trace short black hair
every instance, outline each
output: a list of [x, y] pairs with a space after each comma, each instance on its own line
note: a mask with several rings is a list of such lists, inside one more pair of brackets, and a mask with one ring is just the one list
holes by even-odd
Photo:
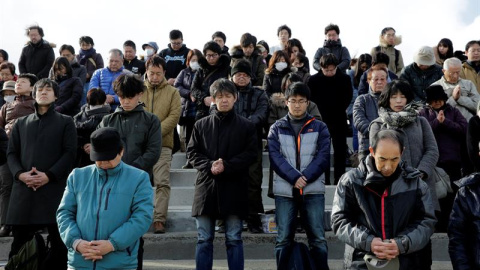
[[334, 54], [330, 53], [327, 54], [322, 56], [320, 60], [320, 65], [322, 68], [326, 68], [331, 65], [337, 66], [338, 65], [338, 61]]
[[23, 73], [19, 75], [17, 80], [21, 78], [24, 78], [29, 80], [30, 82], [30, 86], [34, 86], [38, 80], [37, 76], [33, 74], [29, 73]]
[[291, 73], [288, 73], [282, 78], [281, 89], [283, 93], [286, 91], [288, 82], [291, 84], [295, 82], [303, 82], [303, 80], [301, 76], [294, 72], [289, 72]]
[[269, 52], [269, 46], [267, 42], [263, 40], [259, 40], [261, 41], [258, 41], [258, 44], [262, 45], [266, 50], [268, 54]]
[[203, 50], [203, 54], [205, 55], [207, 50], [210, 50], [221, 55], [222, 51], [221, 47], [217, 43], [213, 41], [208, 41], [204, 46]]
[[143, 82], [142, 81], [138, 76], [139, 75], [129, 74], [122, 74], [116, 78], [113, 84], [114, 92], [121, 98], [132, 98], [136, 96], [138, 94], [143, 92], [145, 87]]
[[480, 45], [480, 40], [473, 40], [471, 41], [470, 41], [466, 44], [465, 49], [465, 51], [468, 51], [469, 48], [475, 44], [476, 44]]
[[42, 28], [38, 25], [32, 25], [30, 26], [25, 29], [26, 31], [25, 35], [28, 36], [31, 30], [37, 30], [39, 34], [42, 38], [44, 37], [44, 33], [43, 28]]
[[7, 52], [5, 50], [1, 49], [0, 48], [0, 53], [5, 61], [8, 61], [9, 56]]
[[285, 97], [287, 101], [291, 96], [299, 96], [304, 97], [308, 100], [310, 100], [310, 90], [308, 86], [305, 83], [301, 82], [295, 82], [291, 84], [288, 87], [285, 92]]
[[340, 33], [340, 31], [338, 25], [332, 24], [330, 24], [326, 26], [325, 29], [325, 36], [329, 31], [334, 30], [337, 34], [338, 36]]
[[91, 88], [87, 93], [86, 100], [88, 105], [102, 105], [105, 103], [106, 99], [106, 95], [104, 91], [98, 88]]
[[303, 53], [299, 52], [295, 57], [296, 60], [297, 58], [299, 62], [305, 64], [308, 62], [308, 59]]
[[217, 37], [222, 38], [225, 44], [226, 42], [226, 36], [223, 32], [219, 31], [215, 31], [217, 32], [213, 33], [212, 38], [212, 40], [216, 38]]
[[124, 42], [123, 47], [123, 48], [128, 47], [132, 47], [136, 52], [136, 45], [132, 40], [128, 40]]
[[47, 86], [52, 88], [54, 92], [55, 97], [59, 98], [59, 85], [54, 81], [48, 78], [44, 78], [39, 80], [35, 83], [33, 90], [33, 97], [36, 98], [36, 93], [38, 90], [39, 89], [44, 87]]
[[394, 80], [393, 80], [389, 83], [387, 85], [380, 95], [378, 99], [378, 106], [383, 108], [390, 109], [390, 99], [391, 97], [399, 92], [405, 96], [407, 100], [407, 104], [414, 100], [414, 94], [412, 89], [410, 85], [407, 81], [400, 79], [396, 79]]
[[381, 63], [386, 64], [388, 67], [390, 59], [388, 55], [382, 52], [377, 52], [374, 56], [372, 60], [372, 65], [375, 65]]
[[54, 71], [59, 70], [62, 66], [66, 68], [67, 73], [68, 77], [72, 77], [73, 73], [69, 60], [65, 57], [57, 57], [54, 62], [53, 65], [53, 67]]
[[75, 55], [75, 50], [73, 46], [67, 44], [63, 44], [60, 48], [59, 51], [60, 55], [62, 51], [66, 50], [70, 51], [71, 54]]
[[79, 42], [80, 46], [82, 42], [83, 43], [89, 44], [93, 46], [94, 46], [94, 42], [92, 38], [89, 36], [81, 36], [79, 39]]
[[226, 92], [231, 94], [237, 97], [237, 90], [235, 84], [231, 81], [225, 78], [220, 78], [213, 82], [209, 89], [210, 93], [210, 96], [214, 98], [217, 94], [218, 93], [222, 93]]
[[290, 28], [286, 25], [282, 25], [278, 27], [277, 32], [277, 36], [279, 36], [279, 35], [282, 30], [286, 30], [288, 32], [289, 36], [289, 39], [292, 35], [292, 33]]
[[169, 39], [172, 40], [179, 39], [179, 38], [183, 40], [183, 35], [181, 31], [174, 29], [176, 30], [171, 30], [169, 34]]
[[384, 129], [386, 130], [381, 130], [374, 134], [371, 144], [374, 154], [380, 141], [387, 140], [397, 143], [400, 149], [400, 153], [402, 153], [404, 148], [404, 140], [403, 135], [399, 132], [395, 130], [391, 129]]
[[386, 34], [388, 31], [393, 30], [396, 34], [396, 30], [392, 27], [386, 27], [382, 29], [381, 34], [382, 36]]
[[148, 68], [152, 66], [157, 67], [162, 67], [165, 72], [166, 68], [166, 61], [161, 57], [157, 55], [153, 55], [153, 56], [149, 58], [145, 64], [145, 68], [148, 70]]
[[255, 46], [257, 42], [257, 38], [249, 33], [246, 33], [242, 35], [240, 41], [241, 47], [247, 47], [251, 45]]

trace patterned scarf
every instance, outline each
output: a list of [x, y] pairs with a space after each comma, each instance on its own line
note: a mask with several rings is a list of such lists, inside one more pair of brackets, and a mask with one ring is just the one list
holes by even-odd
[[93, 48], [92, 48], [88, 50], [82, 50], [82, 49], [79, 51], [80, 61], [79, 60], [80, 65], [85, 65], [87, 61], [88, 58], [92, 57], [92, 55], [96, 53], [96, 50]]
[[379, 109], [379, 115], [382, 120], [387, 126], [387, 128], [392, 129], [400, 129], [414, 122], [418, 116], [418, 110], [421, 105], [417, 103], [413, 102], [406, 105], [403, 110], [399, 112], [395, 112], [388, 108], [388, 109], [381, 107]]

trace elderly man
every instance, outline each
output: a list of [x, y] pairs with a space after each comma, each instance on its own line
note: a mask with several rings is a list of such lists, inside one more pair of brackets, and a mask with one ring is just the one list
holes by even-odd
[[469, 80], [460, 78], [460, 75], [462, 67], [461, 61], [457, 58], [452, 57], [444, 61], [443, 70], [444, 76], [439, 80], [433, 83], [432, 85], [441, 85], [448, 96], [447, 103], [456, 108], [459, 109], [462, 114], [468, 122], [472, 116], [476, 114], [477, 105], [480, 100], [480, 95], [477, 91], [476, 86]]
[[461, 70], [460, 77], [472, 81], [475, 85], [478, 91], [480, 91], [480, 40], [472, 40], [466, 44], [465, 53], [467, 56], [467, 61], [463, 63], [462, 69]]
[[108, 62], [108, 66], [104, 68], [96, 70], [93, 74], [90, 83], [89, 88], [99, 88], [103, 90], [106, 94], [107, 98], [106, 102], [112, 107], [113, 112], [119, 104], [119, 100], [113, 89], [113, 83], [117, 77], [123, 73], [131, 74], [131, 72], [123, 67], [124, 57], [122, 51], [118, 49], [111, 49], [109, 52]]
[[337, 69], [344, 73], [345, 73], [350, 64], [351, 57], [347, 48], [343, 46], [339, 37], [340, 31], [338, 25], [330, 24], [325, 27], [325, 39], [323, 47], [319, 48], [315, 54], [313, 64], [314, 70], [321, 71], [321, 66], [320, 61], [322, 56], [330, 53], [334, 54], [338, 62]]
[[44, 35], [44, 31], [40, 26], [36, 25], [32, 25], [26, 29], [26, 34], [30, 40], [25, 46], [22, 51], [19, 62], [18, 66], [19, 66], [20, 73], [30, 73], [36, 75], [39, 79], [48, 77], [49, 71], [53, 64], [55, 57], [54, 51], [48, 41], [43, 40]]
[[438, 65], [436, 63], [434, 52], [432, 48], [428, 46], [423, 46], [415, 53], [414, 58], [414, 62], [403, 69], [399, 78], [407, 81], [413, 89], [415, 101], [419, 101], [425, 104], [426, 96], [424, 90], [430, 85], [442, 77], [442, 68]]
[[430, 261], [422, 256], [422, 249], [427, 245], [434, 230], [435, 216], [431, 197], [427, 184], [420, 178], [421, 172], [409, 166], [400, 159], [404, 148], [403, 139], [399, 133], [393, 130], [383, 130], [375, 134], [371, 143], [370, 154], [356, 169], [350, 171], [343, 175], [336, 189], [332, 211], [332, 227], [334, 232], [341, 241], [345, 242], [345, 250], [344, 269], [367, 269], [364, 255], [399, 264], [401, 270], [414, 269], [430, 269]]

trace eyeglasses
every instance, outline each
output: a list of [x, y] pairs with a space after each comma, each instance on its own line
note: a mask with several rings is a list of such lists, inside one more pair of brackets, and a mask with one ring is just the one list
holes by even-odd
[[288, 100], [286, 101], [290, 104], [297, 105], [295, 104], [301, 105], [305, 104], [309, 101], [307, 100], [297, 100], [299, 101], [293, 100]]
[[170, 42], [171, 45], [178, 46], [182, 45], [182, 42]]
[[394, 37], [397, 35], [393, 34], [385, 34], [386, 37], [391, 38], [389, 37]]
[[218, 55], [218, 53], [213, 53], [215, 54], [207, 54], [205, 55], [207, 59], [208, 58], [216, 58]]

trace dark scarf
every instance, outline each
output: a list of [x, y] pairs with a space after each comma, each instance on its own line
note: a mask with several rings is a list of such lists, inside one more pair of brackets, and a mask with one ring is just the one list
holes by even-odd
[[80, 62], [79, 60], [80, 65], [85, 65], [89, 57], [90, 59], [96, 52], [96, 51], [93, 47], [88, 50], [83, 50], [81, 48], [79, 54], [80, 58]]
[[416, 109], [418, 108], [418, 104], [413, 102], [408, 104], [407, 104], [403, 110], [399, 112], [395, 112], [388, 108], [388, 109], [381, 107], [379, 109], [379, 115], [382, 120], [384, 124], [386, 124], [388, 129], [400, 129], [416, 121], [417, 117], [418, 117], [418, 113]]

